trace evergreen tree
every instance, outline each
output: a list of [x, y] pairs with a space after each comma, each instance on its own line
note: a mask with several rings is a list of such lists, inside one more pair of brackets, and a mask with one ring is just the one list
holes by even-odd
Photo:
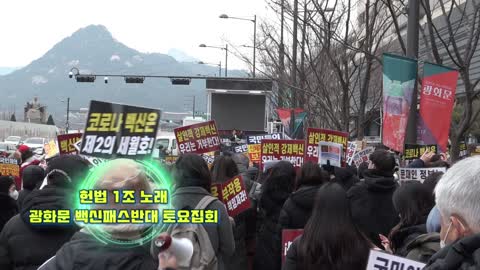
[[47, 125], [55, 125], [52, 115], [49, 115], [47, 122]]

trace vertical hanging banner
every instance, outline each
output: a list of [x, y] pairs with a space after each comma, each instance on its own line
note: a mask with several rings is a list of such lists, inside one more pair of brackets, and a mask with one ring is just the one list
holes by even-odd
[[[306, 141], [305, 162], [309, 162], [318, 163], [319, 156], [318, 149], [319, 143], [322, 142], [337, 143], [342, 145], [343, 149], [347, 149], [348, 139], [348, 133], [338, 131], [322, 129], [314, 128], [308, 128]], [[345, 164], [345, 156], [346, 155], [342, 154], [342, 164]]]
[[448, 141], [451, 121], [451, 117], [454, 105], [455, 96], [458, 77], [458, 71], [447, 67], [429, 63], [424, 63], [424, 76], [422, 82], [422, 88], [420, 96], [420, 114], [417, 140], [422, 144], [438, 144], [441, 151], [443, 152], [447, 151]]
[[294, 167], [299, 168], [303, 165], [304, 159], [304, 140], [269, 140], [263, 139], [261, 146], [261, 157], [262, 169], [265, 162], [270, 161], [283, 160], [291, 162]]
[[80, 154], [102, 158], [118, 157], [139, 159], [151, 156], [156, 138], [157, 131], [160, 117], [160, 110], [105, 102], [91, 100], [85, 131], [81, 143]]
[[384, 145], [396, 151], [403, 152], [407, 125], [412, 98], [413, 90], [416, 82], [417, 72], [417, 61], [412, 59], [407, 58], [390, 54], [383, 54], [383, 116], [382, 141]]

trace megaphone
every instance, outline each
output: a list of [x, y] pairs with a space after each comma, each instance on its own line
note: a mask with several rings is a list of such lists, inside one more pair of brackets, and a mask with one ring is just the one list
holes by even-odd
[[177, 262], [178, 266], [185, 267], [189, 267], [193, 254], [193, 243], [189, 239], [185, 238], [178, 238], [172, 237], [166, 233], [162, 233], [156, 238], [154, 242], [157, 247], [159, 247], [160, 253], [165, 252], [169, 252], [176, 257]]

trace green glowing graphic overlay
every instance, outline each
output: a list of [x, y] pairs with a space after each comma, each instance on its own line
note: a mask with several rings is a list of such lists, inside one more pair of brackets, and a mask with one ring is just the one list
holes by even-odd
[[[150, 226], [145, 229], [141, 238], [129, 240], [119, 239], [113, 238], [110, 233], [105, 230], [105, 224], [84, 224], [80, 222], [78, 224], [85, 227], [96, 239], [105, 244], [113, 244], [127, 247], [131, 247], [143, 245], [151, 241], [162, 232], [161, 215], [163, 209], [172, 209], [170, 195], [171, 197], [171, 181], [168, 173], [159, 165], [157, 161], [149, 160], [140, 161], [135, 161], [142, 166], [147, 177], [153, 181], [154, 187], [156, 189], [163, 189], [168, 191], [168, 203], [159, 205], [159, 224]], [[80, 190], [93, 190], [95, 187], [97, 182], [109, 166], [109, 162], [106, 162], [97, 167], [91, 169], [85, 180], [78, 185], [74, 195], [74, 206], [73, 211], [85, 209], [90, 210], [93, 204], [81, 204], [79, 194]], [[132, 226], [139, 226], [139, 224], [132, 224]]]

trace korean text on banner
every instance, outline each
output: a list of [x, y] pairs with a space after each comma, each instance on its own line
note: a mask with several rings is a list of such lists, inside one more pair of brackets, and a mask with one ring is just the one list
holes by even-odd
[[328, 165], [336, 167], [341, 167], [342, 162], [343, 150], [343, 146], [342, 144], [326, 142], [321, 142], [320, 141], [318, 150], [319, 154], [319, 164], [322, 165]]
[[357, 142], [348, 142], [348, 145], [346, 151], [346, 163], [349, 165], [351, 165], [353, 161], [353, 158], [357, 150]]
[[413, 91], [416, 82], [417, 70], [417, 61], [403, 57], [389, 54], [383, 54], [383, 122], [382, 141], [384, 145], [399, 152], [403, 152], [406, 131]]
[[364, 162], [368, 162], [370, 155], [376, 150], [372, 147], [367, 147], [361, 151], [356, 153], [353, 158], [353, 162], [357, 168]]
[[58, 135], [57, 138], [58, 143], [59, 147], [60, 155], [71, 154], [75, 154], [77, 151], [74, 145], [76, 143], [81, 140], [82, 136], [82, 133], [73, 133], [75, 134], [70, 134]]
[[278, 133], [273, 133], [275, 134], [268, 134], [260, 135], [248, 136], [247, 138], [247, 142], [249, 145], [254, 144], [261, 144], [262, 140], [265, 139], [275, 139], [279, 140], [282, 139], [282, 134]]
[[399, 171], [399, 180], [400, 182], [413, 181], [418, 181], [423, 183], [426, 178], [432, 174], [436, 172], [441, 172], [445, 173], [447, 168], [443, 167], [433, 167], [431, 168], [400, 168]]
[[237, 153], [244, 153], [248, 152], [248, 145], [246, 144], [240, 144], [242, 145], [238, 145], [234, 147], [234, 152]]
[[243, 212], [247, 210], [251, 207], [251, 203], [246, 190], [244, 182], [242, 176], [237, 176], [222, 184], [212, 184], [211, 190], [212, 195], [220, 199], [225, 205], [227, 209], [229, 216], [234, 217]]
[[380, 251], [374, 250], [370, 250], [370, 253], [366, 270], [388, 270], [393, 269], [416, 270], [420, 270], [424, 268], [425, 264], [419, 262], [385, 253]]
[[125, 105], [96, 101], [91, 101], [86, 127], [82, 141], [80, 154], [102, 158], [118, 157], [139, 159], [151, 156], [154, 147], [160, 116], [160, 111], [155, 109]]
[[433, 144], [434, 145], [418, 145], [406, 144], [405, 146], [403, 158], [406, 160], [412, 160], [420, 158], [426, 151], [437, 153], [437, 145]]
[[248, 147], [248, 151], [249, 157], [251, 162], [256, 163], [260, 162], [261, 160], [261, 144], [249, 144]]
[[281, 160], [288, 161], [292, 163], [294, 167], [299, 168], [303, 165], [304, 159], [304, 149], [305, 145], [303, 140], [269, 140], [263, 139], [261, 146], [261, 155], [262, 169], [265, 162], [270, 161]]
[[0, 175], [7, 176], [20, 177], [20, 168], [17, 160], [15, 159], [4, 157], [0, 157]]
[[459, 71], [439, 65], [429, 63], [425, 63], [423, 68], [424, 76], [422, 82], [422, 87], [420, 95], [420, 108], [419, 112], [420, 116], [418, 126], [418, 141], [424, 144], [438, 144], [442, 152], [447, 151], [448, 141], [452, 114], [454, 105], [457, 82]]
[[303, 234], [303, 229], [285, 229], [283, 230], [282, 231], [282, 265], [285, 261], [285, 260], [288, 250], [292, 244], [295, 239], [299, 236]]
[[207, 152], [209, 153], [204, 153], [200, 155], [205, 161], [207, 164], [209, 169], [211, 169], [213, 165], [215, 158], [215, 152]]
[[181, 153], [195, 153], [200, 154], [220, 150], [220, 140], [217, 128], [214, 120], [183, 127], [178, 128], [174, 129], [177, 140], [178, 145]]
[[[309, 162], [318, 163], [319, 154], [318, 151], [318, 147], [320, 142], [326, 142], [342, 144], [343, 145], [343, 149], [347, 149], [348, 137], [348, 133], [337, 131], [321, 129], [313, 128], [308, 128], [307, 132], [305, 158], [305, 162]], [[342, 156], [343, 163], [345, 160], [345, 156]]]

